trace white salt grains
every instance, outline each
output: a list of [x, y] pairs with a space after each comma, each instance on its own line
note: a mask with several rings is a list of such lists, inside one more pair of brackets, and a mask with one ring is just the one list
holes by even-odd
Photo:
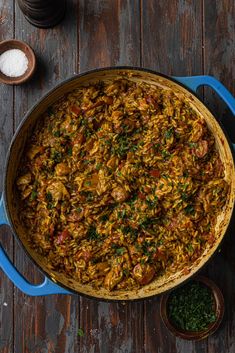
[[5, 75], [11, 77], [18, 77], [24, 74], [26, 71], [28, 67], [28, 60], [24, 52], [18, 49], [11, 49], [4, 52], [0, 55], [0, 71]]

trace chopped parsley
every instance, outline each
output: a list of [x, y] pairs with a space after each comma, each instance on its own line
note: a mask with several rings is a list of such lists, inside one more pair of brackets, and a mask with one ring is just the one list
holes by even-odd
[[126, 212], [126, 211], [124, 208], [122, 211], [118, 211], [118, 217], [119, 219], [123, 219], [127, 217]]
[[211, 323], [215, 322], [216, 318], [216, 313], [215, 311], [213, 294], [209, 288], [199, 282], [193, 281], [180, 288], [175, 290], [169, 297], [168, 302], [167, 308], [169, 317], [173, 325], [182, 330], [191, 331], [202, 331], [206, 330]]
[[97, 227], [91, 226], [90, 226], [87, 232], [87, 238], [90, 240], [96, 240], [100, 238], [100, 235], [97, 233], [96, 228]]
[[51, 153], [51, 157], [54, 162], [56, 163], [60, 163], [62, 159], [62, 154], [60, 152], [56, 151], [53, 150]]
[[31, 201], [36, 200], [38, 194], [37, 191], [33, 190], [31, 194], [30, 199], [33, 200]]
[[109, 217], [109, 215], [107, 214], [105, 214], [99, 217], [100, 222], [101, 221], [104, 222], [108, 221]]
[[46, 195], [46, 199], [49, 203], [50, 202], [53, 200], [52, 194], [49, 192], [47, 192]]
[[162, 150], [162, 152], [161, 153], [163, 158], [167, 158], [171, 156], [171, 154], [166, 150]]
[[86, 186], [91, 186], [91, 181], [85, 181], [84, 184]]
[[116, 248], [116, 254], [119, 255], [123, 255], [126, 250], [124, 247], [120, 247], [122, 248]]
[[192, 205], [188, 205], [184, 210], [186, 214], [190, 215], [194, 215], [195, 211], [194, 206]]
[[156, 196], [155, 195], [153, 200], [149, 199], [151, 198], [146, 198], [146, 202], [148, 206], [148, 208], [152, 209], [156, 207], [158, 203], [158, 197]]
[[97, 163], [96, 166], [96, 170], [98, 170], [102, 167], [102, 163]]
[[67, 154], [70, 156], [72, 156], [72, 147], [70, 147], [72, 146], [68, 147]]
[[165, 137], [166, 139], [170, 139], [173, 135], [174, 134], [174, 130], [172, 126], [171, 128], [166, 131], [165, 133]]
[[56, 137], [60, 137], [60, 131], [58, 130], [56, 131], [52, 134]]

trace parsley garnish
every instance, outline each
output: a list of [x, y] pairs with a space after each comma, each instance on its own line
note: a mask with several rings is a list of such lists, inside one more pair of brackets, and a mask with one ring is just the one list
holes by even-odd
[[210, 289], [204, 285], [198, 282], [194, 281], [180, 288], [175, 290], [170, 296], [168, 302], [168, 308], [167, 308], [170, 320], [178, 328], [182, 330], [191, 331], [199, 331], [206, 330], [208, 326], [216, 320], [216, 314], [215, 312], [213, 295]]
[[30, 197], [31, 200], [35, 200], [37, 197], [37, 193], [38, 195], [37, 191], [33, 190]]
[[185, 213], [191, 215], [189, 214], [193, 215], [195, 213], [195, 209], [194, 209], [193, 205], [189, 205], [184, 209], [185, 211]]
[[95, 240], [99, 239], [100, 235], [97, 233], [96, 228], [97, 227], [91, 226], [90, 226], [87, 232], [87, 238], [90, 240]]
[[60, 152], [56, 151], [52, 151], [51, 153], [51, 157], [55, 163], [60, 163], [62, 159], [62, 156]]
[[165, 132], [165, 137], [166, 139], [170, 139], [173, 135], [174, 131], [173, 127], [172, 127]]
[[49, 192], [47, 192], [46, 195], [46, 200], [49, 202], [51, 202], [53, 198], [52, 199], [52, 194]]
[[108, 221], [109, 217], [109, 215], [107, 214], [105, 214], [101, 216], [100, 215], [99, 220], [103, 222]]
[[72, 156], [72, 147], [70, 147], [72, 146], [68, 147], [67, 154], [70, 156]]
[[123, 255], [126, 249], [123, 247], [119, 248], [117, 248], [116, 251], [117, 255]]
[[60, 137], [60, 131], [58, 130], [56, 131], [52, 134], [56, 137]]

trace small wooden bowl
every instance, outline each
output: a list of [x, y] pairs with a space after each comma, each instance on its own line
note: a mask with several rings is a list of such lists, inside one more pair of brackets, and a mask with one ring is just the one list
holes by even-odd
[[207, 278], [203, 276], [197, 276], [191, 281], [200, 282], [206, 286], [211, 290], [214, 297], [215, 305], [216, 320], [208, 326], [206, 330], [200, 331], [191, 331], [181, 330], [177, 327], [173, 325], [173, 323], [169, 320], [167, 307], [169, 297], [173, 291], [167, 293], [161, 297], [160, 306], [160, 311], [161, 317], [165, 325], [172, 334], [183, 339], [188, 340], [192, 340], [196, 341], [201, 340], [214, 333], [218, 328], [223, 318], [224, 312], [224, 299], [222, 294], [220, 290], [214, 282]]
[[31, 78], [35, 70], [36, 66], [36, 62], [35, 55], [33, 51], [29, 45], [22, 41], [13, 39], [11, 40], [7, 40], [0, 42], [0, 55], [4, 52], [11, 49], [19, 49], [24, 52], [28, 60], [28, 67], [26, 71], [23, 75], [16, 77], [11, 77], [4, 75], [0, 70], [0, 82], [5, 84], [16, 85], [22, 84]]

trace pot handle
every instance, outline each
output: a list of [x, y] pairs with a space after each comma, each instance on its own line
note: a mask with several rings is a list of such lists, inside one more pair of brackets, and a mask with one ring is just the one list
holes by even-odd
[[[0, 267], [3, 271], [14, 284], [17, 287], [23, 292], [28, 295], [35, 296], [39, 296], [53, 294], [72, 294], [72, 293], [54, 283], [46, 277], [45, 278], [42, 284], [36, 285], [29, 283], [18, 271], [10, 260], [0, 243]], [[0, 225], [9, 225], [9, 221], [8, 221], [4, 205], [3, 196], [0, 201]]]
[[[202, 75], [200, 76], [178, 77], [173, 77], [175, 80], [183, 84], [193, 91], [196, 92], [199, 87], [202, 86], [208, 86], [212, 88], [224, 101], [226, 103], [233, 114], [235, 117], [235, 99], [233, 96], [222, 83], [215, 78], [211, 76], [206, 75]], [[234, 151], [235, 149], [235, 145], [233, 142], [232, 144]]]

